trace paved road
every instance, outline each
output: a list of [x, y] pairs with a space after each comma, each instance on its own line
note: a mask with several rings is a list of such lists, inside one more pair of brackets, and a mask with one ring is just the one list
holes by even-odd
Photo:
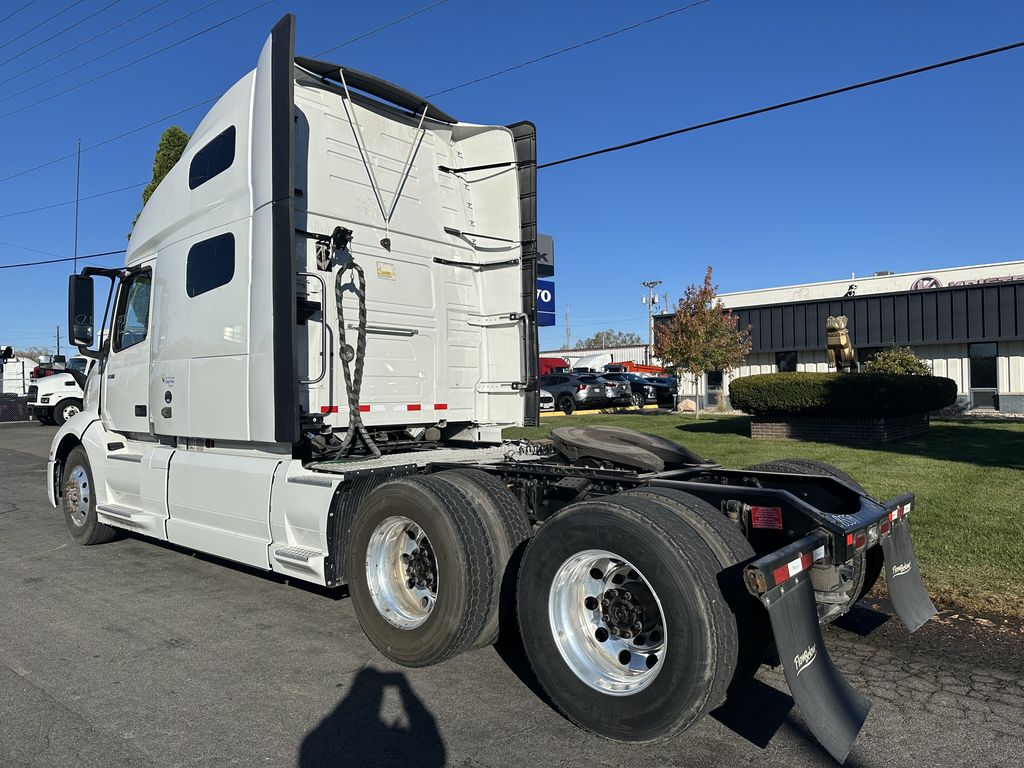
[[[585, 734], [566, 722], [536, 694], [521, 661], [513, 651], [478, 650], [427, 670], [404, 670], [385, 662], [359, 632], [348, 599], [134, 537], [87, 549], [69, 543], [61, 516], [46, 504], [44, 489], [45, 456], [53, 429], [34, 425], [0, 425], [0, 766], [92, 767], [141, 766], [440, 766], [634, 766], [821, 766], [832, 762], [807, 733], [779, 672], [764, 668], [745, 707], [731, 717], [744, 725], [745, 735], [711, 718], [669, 743], [645, 747], [618, 745]], [[847, 764], [855, 766], [1018, 766], [1024, 764], [1024, 644], [1018, 628], [991, 629], [948, 616], [910, 637], [883, 612], [861, 608], [843, 628], [830, 628], [825, 639], [844, 674], [876, 703]]]

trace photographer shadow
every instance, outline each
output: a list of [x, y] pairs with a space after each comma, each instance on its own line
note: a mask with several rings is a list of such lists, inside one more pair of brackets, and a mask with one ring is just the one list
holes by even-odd
[[[349, 692], [327, 716], [304, 739], [300, 747], [298, 761], [299, 768], [339, 768], [343, 766], [371, 765], [382, 768], [392, 766], [433, 768], [446, 765], [446, 750], [434, 717], [414, 692], [404, 674], [383, 672], [367, 666], [358, 673]], [[404, 716], [392, 722], [386, 722], [382, 711], [385, 691], [391, 687], [397, 692]]]

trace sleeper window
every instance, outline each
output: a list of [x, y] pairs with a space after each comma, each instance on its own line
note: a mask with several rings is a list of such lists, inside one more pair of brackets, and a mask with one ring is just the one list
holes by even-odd
[[234, 237], [230, 232], [196, 243], [189, 249], [186, 266], [186, 292], [189, 297], [195, 297], [229, 283], [233, 277], [235, 264], [235, 244]]
[[189, 172], [189, 188], [193, 190], [229, 168], [233, 163], [235, 152], [235, 127], [231, 126], [213, 139], [197, 152], [190, 163]]

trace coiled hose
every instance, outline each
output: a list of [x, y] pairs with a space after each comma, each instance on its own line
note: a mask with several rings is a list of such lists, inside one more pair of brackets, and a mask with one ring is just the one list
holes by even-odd
[[[336, 300], [342, 365], [349, 411], [349, 424], [338, 453], [339, 458], [350, 455], [355, 447], [355, 439], [357, 435], [375, 457], [381, 457], [381, 452], [370, 436], [362, 420], [359, 403], [365, 356], [367, 311], [366, 306], [366, 281], [363, 269], [349, 256], [346, 262], [339, 262], [335, 285]], [[354, 291], [358, 300], [358, 314], [356, 346], [353, 353], [347, 342], [343, 300], [346, 289], [343, 277], [349, 271], [353, 271], [355, 278]], [[334, 240], [337, 242], [337, 229]]]

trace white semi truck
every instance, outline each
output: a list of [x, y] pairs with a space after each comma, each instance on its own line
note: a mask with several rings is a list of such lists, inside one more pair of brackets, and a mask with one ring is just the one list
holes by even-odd
[[840, 677], [823, 646], [819, 625], [847, 611], [885, 568], [895, 608], [912, 631], [932, 616], [908, 536], [912, 494], [879, 503], [839, 469], [794, 459], [741, 469], [726, 469], [667, 441], [613, 427], [559, 429], [547, 441], [502, 443], [503, 428], [538, 423], [535, 293], [536, 237], [535, 128], [526, 122], [504, 127], [464, 123], [405, 89], [343, 66], [294, 56], [294, 18], [276, 24], [253, 69], [225, 93], [197, 128], [182, 157], [153, 194], [134, 229], [123, 268], [87, 268], [70, 279], [69, 316], [72, 344], [94, 361], [81, 413], [68, 420], [53, 439], [48, 466], [48, 492], [76, 543], [99, 544], [123, 529], [328, 587], [347, 586], [359, 623], [379, 652], [404, 666], [429, 666], [518, 630], [536, 676], [557, 705], [574, 723], [613, 740], [652, 741], [680, 733], [731, 696], [738, 696], [761, 662], [781, 663], [805, 721], [830, 752], [843, 761], [871, 705]]
[[95, 359], [80, 355], [68, 359], [64, 372], [58, 372], [36, 379], [28, 388], [28, 406], [30, 415], [44, 424], [55, 424], [60, 426], [81, 411], [84, 401], [84, 391], [90, 370], [95, 363]]

